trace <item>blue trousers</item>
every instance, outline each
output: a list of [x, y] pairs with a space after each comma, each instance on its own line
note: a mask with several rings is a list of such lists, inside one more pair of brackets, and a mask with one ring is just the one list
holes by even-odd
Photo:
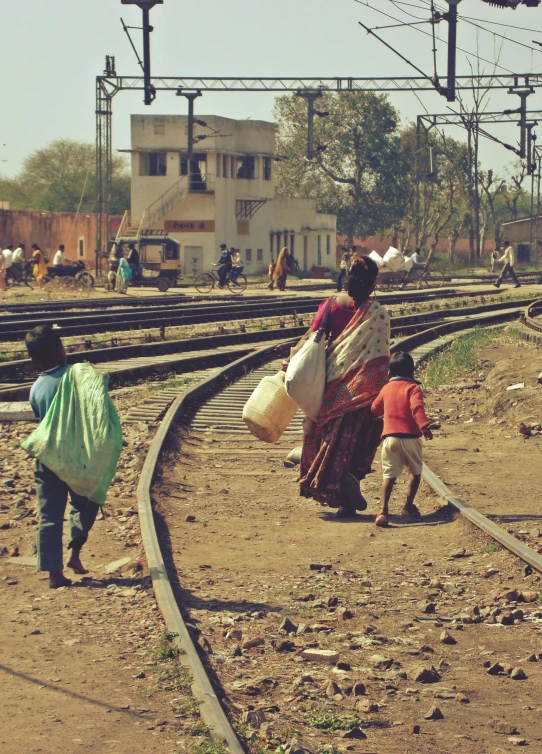
[[71, 506], [68, 517], [70, 536], [68, 549], [72, 548], [78, 551], [85, 543], [96, 518], [99, 508], [98, 504], [74, 492], [47, 467], [36, 459], [35, 476], [39, 513], [39, 524], [37, 534], [38, 571], [54, 571], [63, 569], [62, 539], [64, 516], [69, 492]]

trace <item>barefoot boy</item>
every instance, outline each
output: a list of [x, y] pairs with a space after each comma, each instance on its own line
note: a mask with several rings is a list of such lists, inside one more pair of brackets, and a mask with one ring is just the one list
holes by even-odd
[[[63, 575], [62, 531], [65, 510], [69, 492], [71, 504], [69, 515], [70, 542], [71, 556], [66, 566], [78, 574], [89, 573], [83, 566], [80, 557], [81, 550], [95, 521], [99, 508], [98, 504], [73, 492], [56, 474], [36, 459], [35, 474], [39, 513], [39, 524], [37, 536], [38, 571], [49, 571], [49, 587], [54, 588], [71, 585], [71, 581]], [[58, 333], [49, 326], [38, 326], [26, 334], [25, 343], [33, 364], [42, 370], [30, 393], [30, 403], [37, 419], [43, 420], [56, 394], [62, 377], [70, 367], [66, 362], [66, 354]]]
[[372, 405], [372, 412], [375, 416], [384, 418], [383, 441], [381, 455], [383, 474], [383, 481], [380, 512], [376, 517], [376, 525], [381, 527], [388, 526], [388, 504], [396, 480], [406, 465], [409, 469], [410, 475], [407, 499], [402, 511], [403, 516], [421, 517], [420, 511], [414, 503], [414, 499], [419, 487], [423, 463], [422, 454], [422, 436], [432, 440], [432, 434], [429, 428], [430, 422], [425, 413], [423, 394], [414, 377], [414, 363], [411, 355], [405, 352], [397, 352], [391, 356], [389, 365], [390, 381], [381, 391]]

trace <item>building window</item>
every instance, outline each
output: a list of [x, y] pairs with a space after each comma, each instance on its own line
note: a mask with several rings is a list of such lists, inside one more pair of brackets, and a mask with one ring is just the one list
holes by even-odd
[[221, 176], [222, 156], [218, 153], [216, 156], [216, 177], [218, 178], [222, 177]]
[[263, 157], [263, 180], [271, 180], [272, 176], [272, 158], [268, 157]]
[[78, 257], [80, 258], [84, 257], [84, 250], [85, 252], [84, 245], [84, 237], [80, 237], [78, 240]]
[[165, 122], [163, 121], [155, 121], [153, 126], [155, 135], [165, 135]]
[[229, 160], [228, 155], [223, 154], [225, 155], [222, 155], [222, 173], [224, 178], [228, 178], [229, 176], [228, 164]]
[[238, 156], [236, 159], [237, 164], [236, 167], [236, 179], [255, 179], [255, 156]]
[[140, 153], [140, 175], [145, 176], [165, 176], [167, 173], [167, 152], [146, 152], [144, 153]]
[[263, 249], [257, 249], [257, 261], [263, 261]]
[[530, 262], [530, 244], [518, 244], [517, 251], [517, 262]]
[[247, 263], [253, 262], [252, 261], [252, 249], [246, 249], [245, 252], [245, 258]]
[[330, 255], [331, 243], [331, 239], [330, 235], [327, 235], [326, 238], [326, 255]]
[[231, 156], [230, 161], [230, 170], [229, 174], [231, 178], [235, 178], [236, 174], [235, 168], [236, 164], [236, 158], [235, 156]]

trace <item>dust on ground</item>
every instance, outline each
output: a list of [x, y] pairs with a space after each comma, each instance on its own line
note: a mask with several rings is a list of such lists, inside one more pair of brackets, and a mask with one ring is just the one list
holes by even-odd
[[[373, 752], [396, 754], [512, 751], [522, 743], [542, 752], [540, 724], [542, 681], [542, 610], [539, 575], [526, 573], [523, 564], [455, 515], [423, 484], [417, 501], [424, 515], [420, 522], [406, 524], [398, 516], [407, 487], [401, 479], [391, 501], [391, 527], [385, 531], [374, 527], [381, 481], [378, 454], [373, 473], [363, 484], [369, 510], [350, 522], [334, 519], [329, 510], [299, 497], [295, 470], [283, 468], [283, 460], [291, 445], [283, 441], [269, 447], [248, 436], [191, 432], [181, 427], [165, 459], [156, 490], [157, 511], [164, 524], [162, 544], [178, 576], [177, 595], [187, 610], [195, 637], [222, 689], [225, 704], [250, 751]], [[479, 381], [480, 388], [431, 390], [427, 409], [443, 426], [426, 446], [428, 463], [457, 494], [486, 513], [498, 515], [506, 527], [535, 547], [540, 547], [540, 435], [525, 440], [517, 425], [526, 415], [542, 419], [539, 351], [505, 335], [485, 350], [470, 382]], [[526, 381], [525, 391], [505, 391], [510, 383]]]

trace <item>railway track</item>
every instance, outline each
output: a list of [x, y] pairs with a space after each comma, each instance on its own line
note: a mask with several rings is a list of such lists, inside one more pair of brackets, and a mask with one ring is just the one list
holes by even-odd
[[522, 320], [526, 326], [538, 333], [542, 333], [542, 319], [540, 319], [542, 312], [542, 300], [538, 299], [530, 304], [522, 318]]
[[[58, 328], [62, 336], [84, 336], [104, 332], [114, 332], [218, 322], [226, 322], [236, 319], [252, 320], [264, 317], [310, 313], [315, 312], [320, 298], [305, 296], [286, 296], [282, 297], [254, 297], [241, 300], [237, 299], [203, 301], [199, 299], [188, 302], [184, 299], [172, 303], [161, 300], [149, 306], [140, 304], [136, 307], [112, 305], [107, 311], [94, 311], [91, 307], [85, 311], [46, 309], [40, 311], [33, 308], [27, 311], [14, 311], [10, 314], [0, 316], [0, 340], [10, 342], [23, 340], [27, 331], [33, 327], [46, 324]], [[426, 293], [418, 292], [380, 295], [380, 300], [391, 305], [454, 298], [467, 298], [475, 296], [499, 296], [499, 291], [494, 289], [477, 292], [456, 292], [452, 290], [433, 291]], [[61, 302], [64, 306], [70, 302]]]
[[[111, 387], [129, 384], [158, 375], [190, 372], [222, 365], [254, 349], [258, 343], [288, 338], [299, 338], [306, 330], [306, 325], [272, 330], [166, 341], [148, 344], [138, 344], [70, 353], [68, 357], [69, 364], [88, 360], [100, 370], [109, 374]], [[466, 320], [471, 324], [486, 325], [517, 318], [524, 310], [516, 301], [500, 302], [450, 310], [446, 309], [392, 318], [392, 336], [418, 334], [418, 338], [429, 340], [441, 335], [447, 335], [462, 329]], [[29, 359], [0, 363], [0, 401], [19, 401], [27, 399], [30, 387], [35, 374]], [[318, 300], [311, 302], [312, 311], [316, 311]]]
[[[151, 499], [156, 496], [152, 485], [164, 483], [165, 468], [170, 464], [171, 456], [161, 466], [160, 459], [173, 427], [186, 448], [184, 480], [196, 471], [202, 479], [202, 469], [217, 467], [223, 470], [217, 472], [225, 481], [236, 471], [228, 469], [228, 460], [244, 467], [243, 460], [249, 457], [259, 463], [259, 471], [237, 471], [238, 474], [255, 475], [260, 482], [267, 475], [266, 468], [272, 469], [268, 461], [281, 459], [302, 438], [299, 415], [280, 441], [272, 447], [259, 444], [248, 433], [241, 419], [242, 406], [263, 375], [275, 372], [278, 366], [277, 357], [290, 346], [291, 340], [280, 344], [268, 345], [256, 352], [246, 355], [209, 375], [200, 383], [179, 394], [170, 406], [152, 443], [143, 468], [137, 493], [143, 539], [158, 601], [169, 630], [178, 635], [180, 644], [185, 653], [184, 657], [194, 676], [194, 694], [202, 702], [201, 713], [210, 728], [212, 737], [226, 742], [232, 753], [241, 754], [243, 748], [211, 684], [207, 666], [203, 663], [195, 645], [196, 630], [187, 627], [178, 605], [179, 592], [172, 587], [173, 560], [170, 553], [166, 558], [160, 548]], [[440, 497], [472, 523], [534, 569], [542, 573], [542, 557], [486, 517], [452, 494], [430, 468], [424, 467], [424, 478]], [[431, 352], [445, 346], [459, 329], [466, 329], [473, 324], [463, 322], [461, 327], [456, 323], [449, 323], [409, 336], [393, 347], [409, 349], [417, 362], [422, 360]]]

